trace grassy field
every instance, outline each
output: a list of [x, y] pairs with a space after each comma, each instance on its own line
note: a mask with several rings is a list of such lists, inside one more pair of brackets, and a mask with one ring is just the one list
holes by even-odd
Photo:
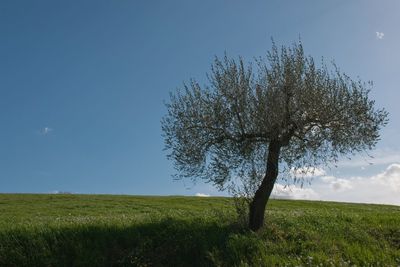
[[232, 200], [227, 198], [169, 197], [112, 196], [108, 195], [48, 195], [0, 194], [0, 266], [400, 266], [400, 207], [392, 206], [303, 201], [273, 200], [268, 204], [267, 225], [260, 233], [249, 232], [238, 222]]

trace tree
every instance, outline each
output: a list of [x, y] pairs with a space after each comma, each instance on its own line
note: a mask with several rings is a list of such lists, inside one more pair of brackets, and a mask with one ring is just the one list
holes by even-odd
[[341, 72], [334, 64], [331, 72], [324, 62], [318, 67], [311, 56], [305, 56], [301, 41], [289, 47], [282, 46], [279, 50], [274, 42], [272, 48], [265, 58], [256, 59], [256, 72], [250, 64], [246, 66], [242, 58], [235, 60], [225, 56], [222, 60], [216, 57], [212, 65], [207, 84], [203, 87], [193, 79], [176, 93], [170, 95], [170, 102], [166, 104], [168, 113], [162, 120], [166, 149], [170, 151], [169, 158], [173, 160], [179, 178], [191, 177], [204, 179], [221, 188], [237, 177], [248, 177], [247, 181], [258, 187], [249, 206], [249, 228], [255, 231], [263, 226], [266, 205], [278, 176], [280, 164], [285, 169], [300, 168], [304, 166], [316, 166], [337, 161], [340, 156], [373, 149], [379, 139], [379, 130], [387, 124], [388, 113], [383, 109], [375, 109], [373, 100], [368, 99], [372, 83], [353, 79]]

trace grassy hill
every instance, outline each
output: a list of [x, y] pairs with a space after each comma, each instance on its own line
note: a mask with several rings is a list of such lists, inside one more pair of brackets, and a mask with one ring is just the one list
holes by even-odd
[[273, 200], [268, 204], [267, 225], [260, 233], [249, 232], [237, 222], [235, 210], [231, 199], [226, 198], [118, 196], [102, 195], [50, 195], [0, 194], [0, 266], [277, 266], [400, 266], [400, 207], [394, 206], [282, 200]]

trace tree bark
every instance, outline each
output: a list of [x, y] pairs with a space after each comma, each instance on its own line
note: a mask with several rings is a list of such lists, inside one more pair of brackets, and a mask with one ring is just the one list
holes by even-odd
[[257, 190], [251, 203], [250, 202], [249, 222], [249, 226], [251, 230], [256, 231], [260, 229], [264, 224], [264, 220], [265, 208], [274, 186], [276, 179], [278, 175], [278, 167], [280, 150], [281, 146], [278, 141], [271, 141], [268, 150], [267, 166], [265, 175], [263, 180], [260, 186]]

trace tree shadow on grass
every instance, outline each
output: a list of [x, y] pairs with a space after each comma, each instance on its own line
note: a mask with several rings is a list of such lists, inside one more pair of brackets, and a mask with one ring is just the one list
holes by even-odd
[[108, 225], [79, 225], [75, 227], [43, 229], [39, 231], [25, 230], [11, 231], [7, 233], [0, 233], [0, 266], [7, 266], [210, 266], [214, 265], [211, 252], [223, 250], [228, 238], [232, 235], [241, 231], [240, 227], [230, 224], [224, 224], [220, 222], [211, 222], [203, 220], [180, 220], [167, 218], [156, 222], [132, 225], [127, 227]]

